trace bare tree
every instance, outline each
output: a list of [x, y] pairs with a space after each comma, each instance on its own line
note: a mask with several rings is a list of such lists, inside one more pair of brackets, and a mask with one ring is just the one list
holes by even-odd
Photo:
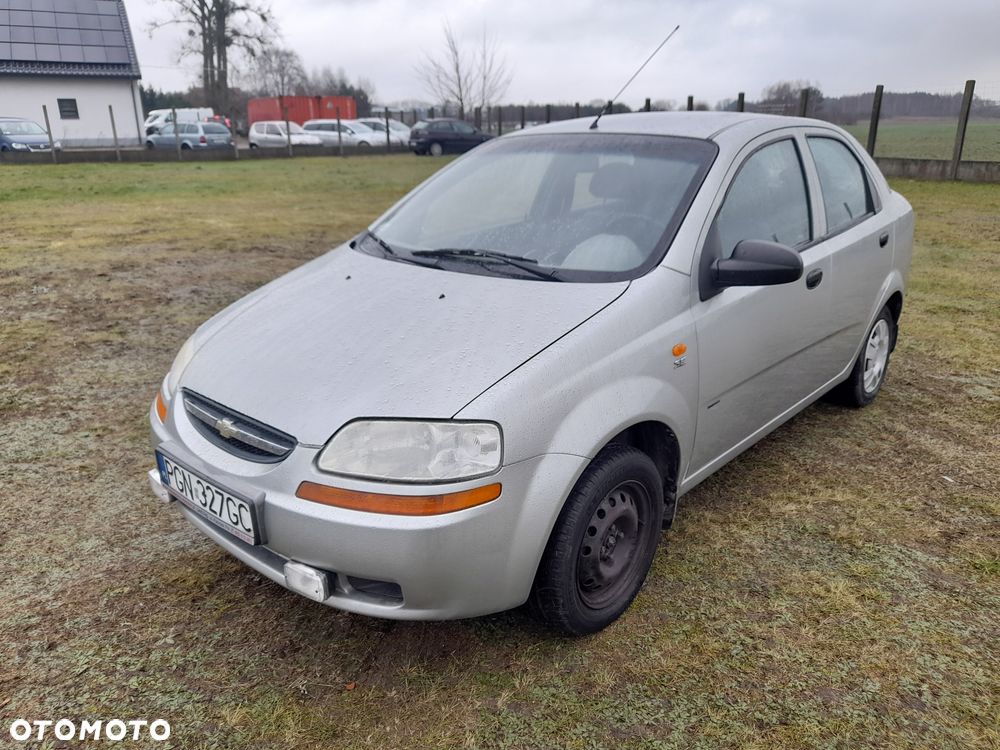
[[261, 0], [161, 0], [172, 8], [172, 12], [169, 18], [152, 22], [148, 28], [150, 34], [167, 26], [179, 26], [187, 30], [187, 38], [180, 49], [180, 56], [199, 55], [202, 61], [202, 85], [207, 102], [220, 113], [228, 112], [229, 100], [230, 51], [236, 49], [254, 59], [275, 36], [270, 8]]
[[511, 80], [506, 60], [501, 51], [497, 39], [484, 28], [481, 41], [472, 53], [467, 52], [462, 46], [450, 24], [445, 21], [443, 28], [445, 48], [438, 58], [427, 53], [416, 66], [416, 72], [427, 91], [438, 101], [444, 104], [455, 103], [463, 113], [473, 106], [485, 107], [497, 102], [506, 92]]
[[307, 87], [308, 78], [300, 56], [293, 50], [275, 47], [267, 49], [254, 60], [248, 71], [249, 88], [259, 95], [270, 96], [283, 96], [304, 92]]
[[506, 59], [502, 53], [496, 36], [488, 32], [484, 25], [476, 62], [476, 103], [483, 109], [498, 102], [506, 93], [512, 77], [509, 71]]

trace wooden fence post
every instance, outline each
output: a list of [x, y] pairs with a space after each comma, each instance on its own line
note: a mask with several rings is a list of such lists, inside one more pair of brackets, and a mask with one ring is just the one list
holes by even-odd
[[579, 118], [581, 116], [581, 112], [580, 103], [576, 102], [574, 106], [574, 113], [576, 118]]
[[343, 137], [342, 132], [340, 111], [338, 106], [335, 110], [337, 123], [338, 145], [338, 150], [339, 156], [344, 157], [343, 142]]
[[807, 117], [809, 101], [809, 87], [800, 90], [799, 109], [798, 115], [801, 117]]
[[171, 108], [173, 129], [174, 129], [174, 137], [176, 156], [178, 161], [180, 161], [182, 152], [180, 139], [179, 136], [179, 124], [177, 121], [177, 117], [176, 108]]
[[108, 108], [112, 131], [114, 147], [116, 155], [116, 160], [120, 163], [122, 160], [120, 149], [115, 120], [113, 112], [113, 107], [109, 103]]
[[392, 148], [391, 137], [391, 130], [389, 126], [389, 111], [387, 107], [384, 110], [385, 125], [386, 129], [386, 133], [387, 153], [391, 153]]
[[550, 123], [551, 119], [552, 109], [551, 104], [546, 104], [545, 108], [546, 114], [546, 123]]
[[957, 180], [962, 154], [968, 121], [970, 114], [972, 101], [974, 96], [975, 80], [968, 80], [966, 83], [958, 123], [950, 173], [951, 179]]
[[875, 153], [876, 143], [884, 88], [882, 84], [876, 86], [874, 95], [867, 141], [867, 151], [873, 158]]
[[503, 134], [503, 110], [502, 105], [497, 105], [497, 135], [500, 136]]
[[526, 109], [525, 105], [521, 105], [520, 110], [520, 126], [522, 130], [525, 129], [526, 123]]
[[737, 112], [745, 112], [745, 92], [738, 92], [737, 105]]
[[57, 154], [54, 145], [54, 139], [52, 135], [51, 127], [46, 105], [42, 105], [44, 120], [49, 143], [51, 156], [54, 164], [58, 162]]
[[647, 112], [651, 112], [651, 98], [647, 97], [644, 104], [643, 111]]
[[694, 98], [692, 94], [687, 97], [687, 111], [694, 111]]

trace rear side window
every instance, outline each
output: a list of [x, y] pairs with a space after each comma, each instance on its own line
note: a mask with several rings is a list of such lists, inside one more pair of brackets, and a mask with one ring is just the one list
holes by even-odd
[[436, 122], [431, 124], [431, 131], [436, 132], [453, 132], [452, 126], [450, 122]]
[[811, 226], [806, 183], [797, 148], [794, 142], [789, 139], [770, 144], [756, 151], [744, 162], [730, 187], [715, 221], [715, 225], [721, 244], [722, 257], [730, 257], [739, 241], [749, 239], [777, 242], [793, 247], [808, 242], [811, 238]]
[[847, 227], [860, 218], [874, 211], [871, 191], [862, 166], [848, 147], [836, 139], [824, 137], [808, 137], [808, 142], [818, 173], [827, 221], [827, 234], [833, 234]]

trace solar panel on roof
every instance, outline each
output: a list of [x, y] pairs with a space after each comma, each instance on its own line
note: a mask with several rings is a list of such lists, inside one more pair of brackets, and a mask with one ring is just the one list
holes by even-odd
[[0, 0], [0, 73], [33, 73], [76, 75], [113, 75], [137, 78], [139, 73], [124, 16], [124, 6], [117, 0]]

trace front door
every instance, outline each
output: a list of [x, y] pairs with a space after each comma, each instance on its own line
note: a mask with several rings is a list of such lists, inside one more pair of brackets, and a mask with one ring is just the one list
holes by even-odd
[[784, 413], [823, 385], [829, 378], [833, 360], [830, 332], [831, 286], [831, 259], [824, 243], [814, 243], [813, 212], [801, 151], [804, 142], [792, 134], [753, 146], [729, 184], [702, 249], [698, 267], [704, 272], [715, 257], [729, 257], [740, 240], [753, 239], [778, 242], [799, 250], [805, 267], [799, 281], [775, 286], [737, 287], [701, 290], [693, 307], [696, 323], [700, 386], [695, 444], [687, 474], [688, 481], [699, 481], [768, 431]]

